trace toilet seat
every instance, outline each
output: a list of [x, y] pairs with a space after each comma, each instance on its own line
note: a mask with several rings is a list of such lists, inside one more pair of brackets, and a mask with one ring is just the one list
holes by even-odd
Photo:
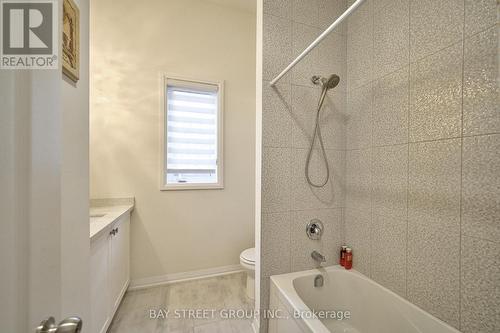
[[251, 248], [244, 250], [240, 255], [240, 261], [248, 265], [255, 265], [255, 248]]

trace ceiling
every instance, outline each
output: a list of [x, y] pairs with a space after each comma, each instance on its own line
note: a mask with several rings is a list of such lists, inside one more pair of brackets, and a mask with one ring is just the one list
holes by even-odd
[[232, 7], [236, 9], [242, 10], [254, 13], [256, 12], [256, 1], [258, 0], [205, 0], [207, 1], [221, 5]]

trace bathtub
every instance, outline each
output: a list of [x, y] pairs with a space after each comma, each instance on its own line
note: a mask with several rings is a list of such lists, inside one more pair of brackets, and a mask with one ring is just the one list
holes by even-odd
[[[323, 268], [287, 274], [272, 276], [270, 291], [270, 311], [264, 315], [269, 319], [269, 333], [299, 333], [303, 332], [326, 333], [330, 332], [355, 333], [459, 333], [459, 331], [407, 301], [398, 295], [378, 284], [360, 273], [353, 270], [348, 271], [340, 266], [332, 266]], [[322, 287], [314, 287], [314, 279], [319, 273], [323, 276], [324, 283]]]

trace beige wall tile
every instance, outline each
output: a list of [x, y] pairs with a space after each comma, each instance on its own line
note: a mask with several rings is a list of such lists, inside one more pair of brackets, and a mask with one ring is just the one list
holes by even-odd
[[407, 214], [407, 192], [408, 170], [408, 144], [403, 145], [379, 147], [373, 148], [371, 173], [372, 171], [372, 208], [373, 214], [381, 216], [406, 218]]
[[[263, 18], [263, 79], [269, 81], [273, 79], [277, 75], [292, 61], [292, 24], [289, 20], [274, 16], [265, 14]], [[282, 83], [291, 79], [289, 74], [281, 79]]]
[[291, 1], [287, 0], [264, 0], [263, 3], [263, 13], [268, 14], [288, 19], [292, 18], [291, 17], [292, 9], [292, 5]]
[[371, 277], [379, 283], [404, 297], [406, 294], [406, 249], [407, 221], [406, 217], [397, 217], [397, 218], [372, 215], [371, 266]]
[[318, 27], [319, 13], [319, 0], [292, 0], [292, 21], [307, 24], [311, 26]]
[[291, 88], [290, 84], [280, 82], [272, 88], [267, 81], [263, 81], [262, 112], [262, 143], [264, 147], [291, 147], [291, 128], [292, 124], [291, 111]]
[[321, 90], [315, 87], [309, 87], [292, 85], [292, 146], [295, 148], [309, 148], [314, 129], [317, 105], [320, 96]]
[[497, 23], [497, 11], [498, 1], [494, 0], [465, 0], [465, 34], [469, 36], [481, 31]]
[[372, 149], [365, 149], [363, 150], [350, 150], [346, 151], [346, 207], [362, 211], [367, 213], [371, 213], [372, 197], [372, 180], [371, 176], [372, 160]]
[[283, 148], [263, 148], [262, 183], [262, 212], [282, 212], [290, 210], [290, 175], [291, 153], [291, 149]]
[[410, 3], [410, 60], [413, 62], [436, 52], [461, 40], [463, 31], [464, 11], [464, 0], [443, 0], [439, 1], [431, 0], [412, 0]]
[[448, 138], [459, 137], [461, 132], [462, 102], [462, 44], [458, 43], [416, 63], [410, 65], [410, 107], [409, 120], [410, 142]]
[[500, 134], [474, 137], [468, 137], [463, 139], [462, 195], [462, 231], [464, 235], [476, 237], [493, 241], [500, 242]]
[[407, 66], [409, 62], [409, 0], [398, 0], [392, 2], [389, 7], [376, 12], [374, 16], [374, 41], [373, 54], [374, 58], [373, 67], [373, 74], [374, 78], [379, 78], [404, 66]]
[[475, 135], [500, 132], [500, 112], [499, 108], [500, 102], [498, 82], [499, 69], [498, 48], [499, 39], [497, 26], [487, 30], [465, 40], [464, 69], [463, 126], [463, 135]]
[[500, 314], [498, 310], [500, 307], [500, 289], [498, 286], [500, 279], [500, 244], [464, 236], [462, 239], [462, 247], [461, 256], [462, 260], [461, 285], [461, 331], [465, 333], [475, 333], [477, 332], [488, 333], [500, 332]]
[[261, 272], [267, 277], [272, 275], [286, 273], [290, 272], [291, 255], [290, 248], [291, 244], [290, 242], [291, 236], [290, 232], [291, 228], [291, 216], [289, 212], [282, 213], [262, 214], [261, 233], [261, 243], [266, 245], [261, 248]]
[[369, 277], [371, 276], [371, 250], [372, 228], [371, 213], [347, 208], [345, 215], [345, 241], [348, 246], [352, 247], [353, 253], [353, 268]]
[[373, 90], [373, 145], [377, 146], [408, 143], [408, 123], [409, 101], [409, 67], [404, 67], [378, 80], [374, 81]]
[[460, 158], [461, 152], [460, 139], [448, 140], [410, 144], [409, 171], [408, 242], [408, 257], [407, 296], [409, 300], [425, 310], [455, 327], [459, 326], [459, 271], [460, 235]]
[[348, 91], [347, 99], [346, 120], [346, 149], [360, 149], [372, 147], [372, 85], [371, 83], [356, 89]]

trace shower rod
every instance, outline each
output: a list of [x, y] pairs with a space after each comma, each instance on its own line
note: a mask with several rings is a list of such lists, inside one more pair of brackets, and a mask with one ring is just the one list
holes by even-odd
[[274, 86], [283, 76], [299, 62], [311, 51], [330, 33], [343, 21], [359, 7], [365, 0], [357, 0], [341, 15], [322, 33], [294, 60], [277, 76], [270, 82], [270, 86]]

